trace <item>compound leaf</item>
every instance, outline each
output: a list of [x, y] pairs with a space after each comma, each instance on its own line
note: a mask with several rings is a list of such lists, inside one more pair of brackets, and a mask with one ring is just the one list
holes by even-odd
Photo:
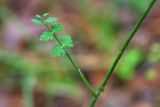
[[59, 45], [55, 45], [57, 46], [54, 46], [51, 52], [51, 55], [55, 57], [62, 56], [65, 54], [65, 50]]
[[38, 26], [42, 26], [43, 24], [43, 22], [37, 19], [32, 19], [32, 23]]
[[57, 20], [58, 19], [53, 17], [49, 17], [44, 21], [47, 23], [55, 23]]
[[51, 40], [54, 38], [53, 34], [51, 32], [45, 31], [45, 33], [44, 31], [40, 37], [41, 42], [42, 41], [46, 41]]
[[61, 32], [63, 27], [63, 25], [59, 24], [55, 24], [53, 27], [53, 33], [57, 32]]
[[73, 42], [71, 37], [70, 36], [66, 36], [60, 39], [60, 40], [63, 46], [65, 47], [72, 48], [73, 46]]

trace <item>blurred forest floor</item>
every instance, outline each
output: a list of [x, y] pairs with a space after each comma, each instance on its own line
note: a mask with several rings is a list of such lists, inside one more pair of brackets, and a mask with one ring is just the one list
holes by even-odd
[[[79, 78], [79, 77], [74, 71], [74, 69], [70, 63], [66, 58], [52, 58], [50, 55], [50, 50], [53, 43], [43, 43], [39, 41], [39, 36], [45, 28], [38, 28], [31, 23], [31, 19], [37, 14], [43, 14], [44, 12], [48, 12], [53, 16], [58, 18], [58, 22], [64, 24], [64, 32], [60, 35], [71, 35], [74, 40], [74, 48], [72, 52], [76, 62], [81, 68], [83, 72], [92, 85], [97, 89], [118, 52], [122, 46], [132, 28], [147, 7], [151, 0], [101, 0], [31, 0], [0, 0], [0, 107], [24, 107], [24, 102], [31, 98], [28, 103], [32, 103], [33, 102], [35, 107], [87, 107], [91, 96]], [[116, 69], [103, 94], [97, 103], [96, 107], [160, 107], [160, 28], [160, 2], [158, 1], [135, 36]]]

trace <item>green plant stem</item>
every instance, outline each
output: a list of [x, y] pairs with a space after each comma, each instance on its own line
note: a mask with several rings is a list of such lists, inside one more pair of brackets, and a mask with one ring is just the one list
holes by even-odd
[[[93, 96], [96, 96], [96, 93], [94, 89], [91, 84], [90, 84], [86, 78], [83, 74], [81, 70], [75, 63], [68, 52], [64, 49], [65, 50], [65, 54], [70, 61], [71, 63], [74, 67], [79, 75], [81, 79], [84, 83], [90, 92]], [[62, 48], [63, 48], [63, 47], [58, 37], [54, 34], [54, 36], [56, 40]], [[48, 30], [51, 31], [51, 28], [46, 24], [45, 24]]]
[[117, 64], [122, 56], [124, 52], [128, 46], [130, 42], [139, 28], [140, 28], [140, 26], [144, 20], [145, 18], [148, 14], [152, 8], [156, 1], [157, 0], [152, 0], [152, 1], [147, 9], [140, 19], [138, 21], [129, 35], [129, 36], [124, 45], [120, 51], [118, 55], [112, 65], [110, 69], [109, 70], [109, 71], [106, 76], [101, 85], [100, 85], [96, 94], [96, 96], [94, 96], [91, 100], [90, 105], [89, 103], [89, 107], [94, 107], [97, 100], [101, 94], [104, 90], [104, 86], [105, 87], [113, 72]]
[[28, 76], [24, 76], [22, 82], [22, 89], [23, 99], [23, 103], [24, 107], [34, 107], [34, 82], [33, 82], [35, 78], [33, 75], [26, 75]]

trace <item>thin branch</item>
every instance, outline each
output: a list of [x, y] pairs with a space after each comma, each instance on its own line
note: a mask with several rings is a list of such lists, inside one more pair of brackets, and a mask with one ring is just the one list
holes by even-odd
[[127, 48], [130, 42], [139, 28], [140, 28], [140, 26], [146, 17], [149, 13], [156, 1], [157, 0], [152, 0], [152, 1], [147, 9], [140, 19], [138, 21], [129, 35], [129, 36], [124, 45], [117, 56], [110, 69], [109, 70], [109, 71], [106, 76], [102, 83], [99, 87], [98, 92], [97, 90], [96, 96], [94, 96], [91, 100], [89, 107], [94, 107], [96, 103], [97, 100], [101, 94], [104, 90], [104, 86], [105, 87], [113, 72], [117, 64], [121, 58], [124, 52]]
[[[91, 84], [90, 84], [86, 78], [83, 74], [81, 70], [75, 63], [71, 57], [71, 55], [64, 49], [65, 50], [65, 54], [70, 61], [73, 66], [79, 75], [81, 79], [88, 89], [93, 96], [96, 96], [96, 93], [94, 89]], [[54, 34], [53, 36], [54, 36], [59, 45], [63, 48], [63, 47], [58, 37]], [[51, 31], [51, 28], [46, 24], [45, 24], [48, 30]]]

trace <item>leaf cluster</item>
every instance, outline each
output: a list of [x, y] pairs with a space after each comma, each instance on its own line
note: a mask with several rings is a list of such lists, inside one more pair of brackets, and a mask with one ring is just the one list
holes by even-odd
[[57, 22], [57, 18], [51, 16], [50, 17], [48, 13], [44, 13], [43, 15], [36, 15], [34, 19], [32, 19], [32, 23], [38, 26], [43, 26], [44, 24], [47, 28], [47, 30], [43, 32], [40, 36], [40, 40], [43, 41], [47, 42], [48, 41], [56, 39], [55, 40], [59, 43], [55, 45], [54, 45], [51, 51], [51, 55], [55, 57], [60, 56], [66, 55], [65, 54], [68, 48], [72, 48], [73, 46], [73, 42], [71, 37], [69, 36], [65, 36], [61, 38], [58, 38], [56, 34], [57, 33], [61, 32], [63, 28], [63, 25], [58, 23]]

